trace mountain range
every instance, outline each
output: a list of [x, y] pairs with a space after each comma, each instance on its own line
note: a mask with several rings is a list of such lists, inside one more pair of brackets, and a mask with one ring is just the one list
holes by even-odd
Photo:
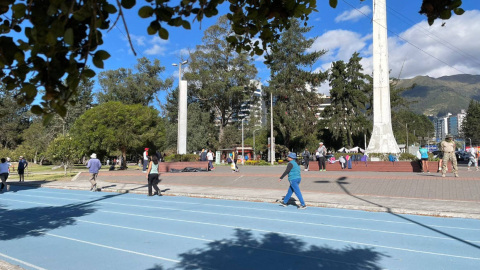
[[409, 79], [403, 79], [397, 84], [397, 88], [410, 88], [414, 85], [412, 89], [405, 90], [402, 95], [406, 100], [410, 101], [410, 110], [416, 113], [434, 116], [443, 116], [447, 113], [457, 114], [463, 109], [467, 110], [471, 99], [480, 100], [480, 75], [475, 75], [461, 74], [459, 75], [445, 76], [437, 78], [426, 76], [419, 76]]

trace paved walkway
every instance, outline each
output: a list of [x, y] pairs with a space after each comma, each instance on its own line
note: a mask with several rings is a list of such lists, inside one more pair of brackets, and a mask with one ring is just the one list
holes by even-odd
[[0, 195], [0, 259], [27, 269], [46, 270], [70, 270], [91, 269], [114, 270], [182, 270], [204, 269], [231, 270], [299, 269], [312, 270], [368, 270], [403, 269], [415, 270], [436, 269], [452, 270], [465, 269], [480, 269], [480, 220], [443, 218], [310, 207], [305, 210], [298, 210], [295, 206], [282, 207], [277, 204], [226, 200], [217, 200], [179, 196], [148, 197], [140, 194], [111, 193], [105, 192], [92, 193], [82, 190], [66, 190], [13, 186], [10, 191]]
[[[301, 187], [306, 203], [311, 206], [330, 207], [413, 214], [453, 217], [480, 218], [480, 172], [467, 172], [465, 167], [461, 167], [460, 178], [449, 177], [441, 178], [439, 173], [422, 174], [417, 173], [358, 172], [352, 171], [330, 172], [302, 172], [302, 180]], [[214, 172], [180, 173], [166, 173], [161, 175], [161, 181], [160, 185], [167, 195], [203, 197], [225, 199], [272, 202], [282, 198], [288, 187], [288, 181], [277, 182], [285, 167], [249, 167], [242, 167], [240, 173], [231, 173], [228, 167], [218, 167]], [[142, 193], [146, 193], [146, 175], [136, 170], [101, 172], [98, 179], [103, 191]], [[89, 189], [88, 173], [80, 173], [72, 182], [61, 181], [45, 183], [37, 181], [29, 184], [40, 184], [47, 187], [74, 189]]]

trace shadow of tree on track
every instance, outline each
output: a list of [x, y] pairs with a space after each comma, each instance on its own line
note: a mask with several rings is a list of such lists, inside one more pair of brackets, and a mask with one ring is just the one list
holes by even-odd
[[[348, 246], [342, 249], [337, 249], [327, 246], [320, 246], [310, 245], [299, 238], [272, 233], [263, 234], [260, 238], [256, 238], [249, 230], [237, 229], [232, 239], [224, 239], [208, 243], [205, 248], [194, 249], [179, 255], [181, 261], [173, 269], [191, 270], [196, 269], [223, 269], [234, 270], [247, 269], [251, 270], [258, 269], [274, 269], [278, 270], [303, 269], [313, 270], [317, 269], [328, 270], [378, 270], [383, 269], [378, 263], [381, 258], [387, 256], [376, 251], [372, 248]], [[148, 270], [163, 270], [162, 265], [157, 264]]]

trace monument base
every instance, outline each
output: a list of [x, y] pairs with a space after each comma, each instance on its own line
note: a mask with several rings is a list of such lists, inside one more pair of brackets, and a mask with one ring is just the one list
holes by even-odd
[[394, 137], [393, 132], [391, 125], [387, 124], [378, 124], [374, 125], [373, 132], [368, 146], [366, 150], [367, 153], [400, 153], [400, 150]]

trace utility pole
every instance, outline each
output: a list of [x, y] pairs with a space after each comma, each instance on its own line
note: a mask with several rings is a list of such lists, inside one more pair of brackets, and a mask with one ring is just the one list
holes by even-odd
[[271, 99], [271, 132], [270, 149], [271, 155], [270, 153], [271, 164], [274, 165], [275, 159], [274, 144], [273, 127], [273, 96], [272, 92], [270, 93]]

